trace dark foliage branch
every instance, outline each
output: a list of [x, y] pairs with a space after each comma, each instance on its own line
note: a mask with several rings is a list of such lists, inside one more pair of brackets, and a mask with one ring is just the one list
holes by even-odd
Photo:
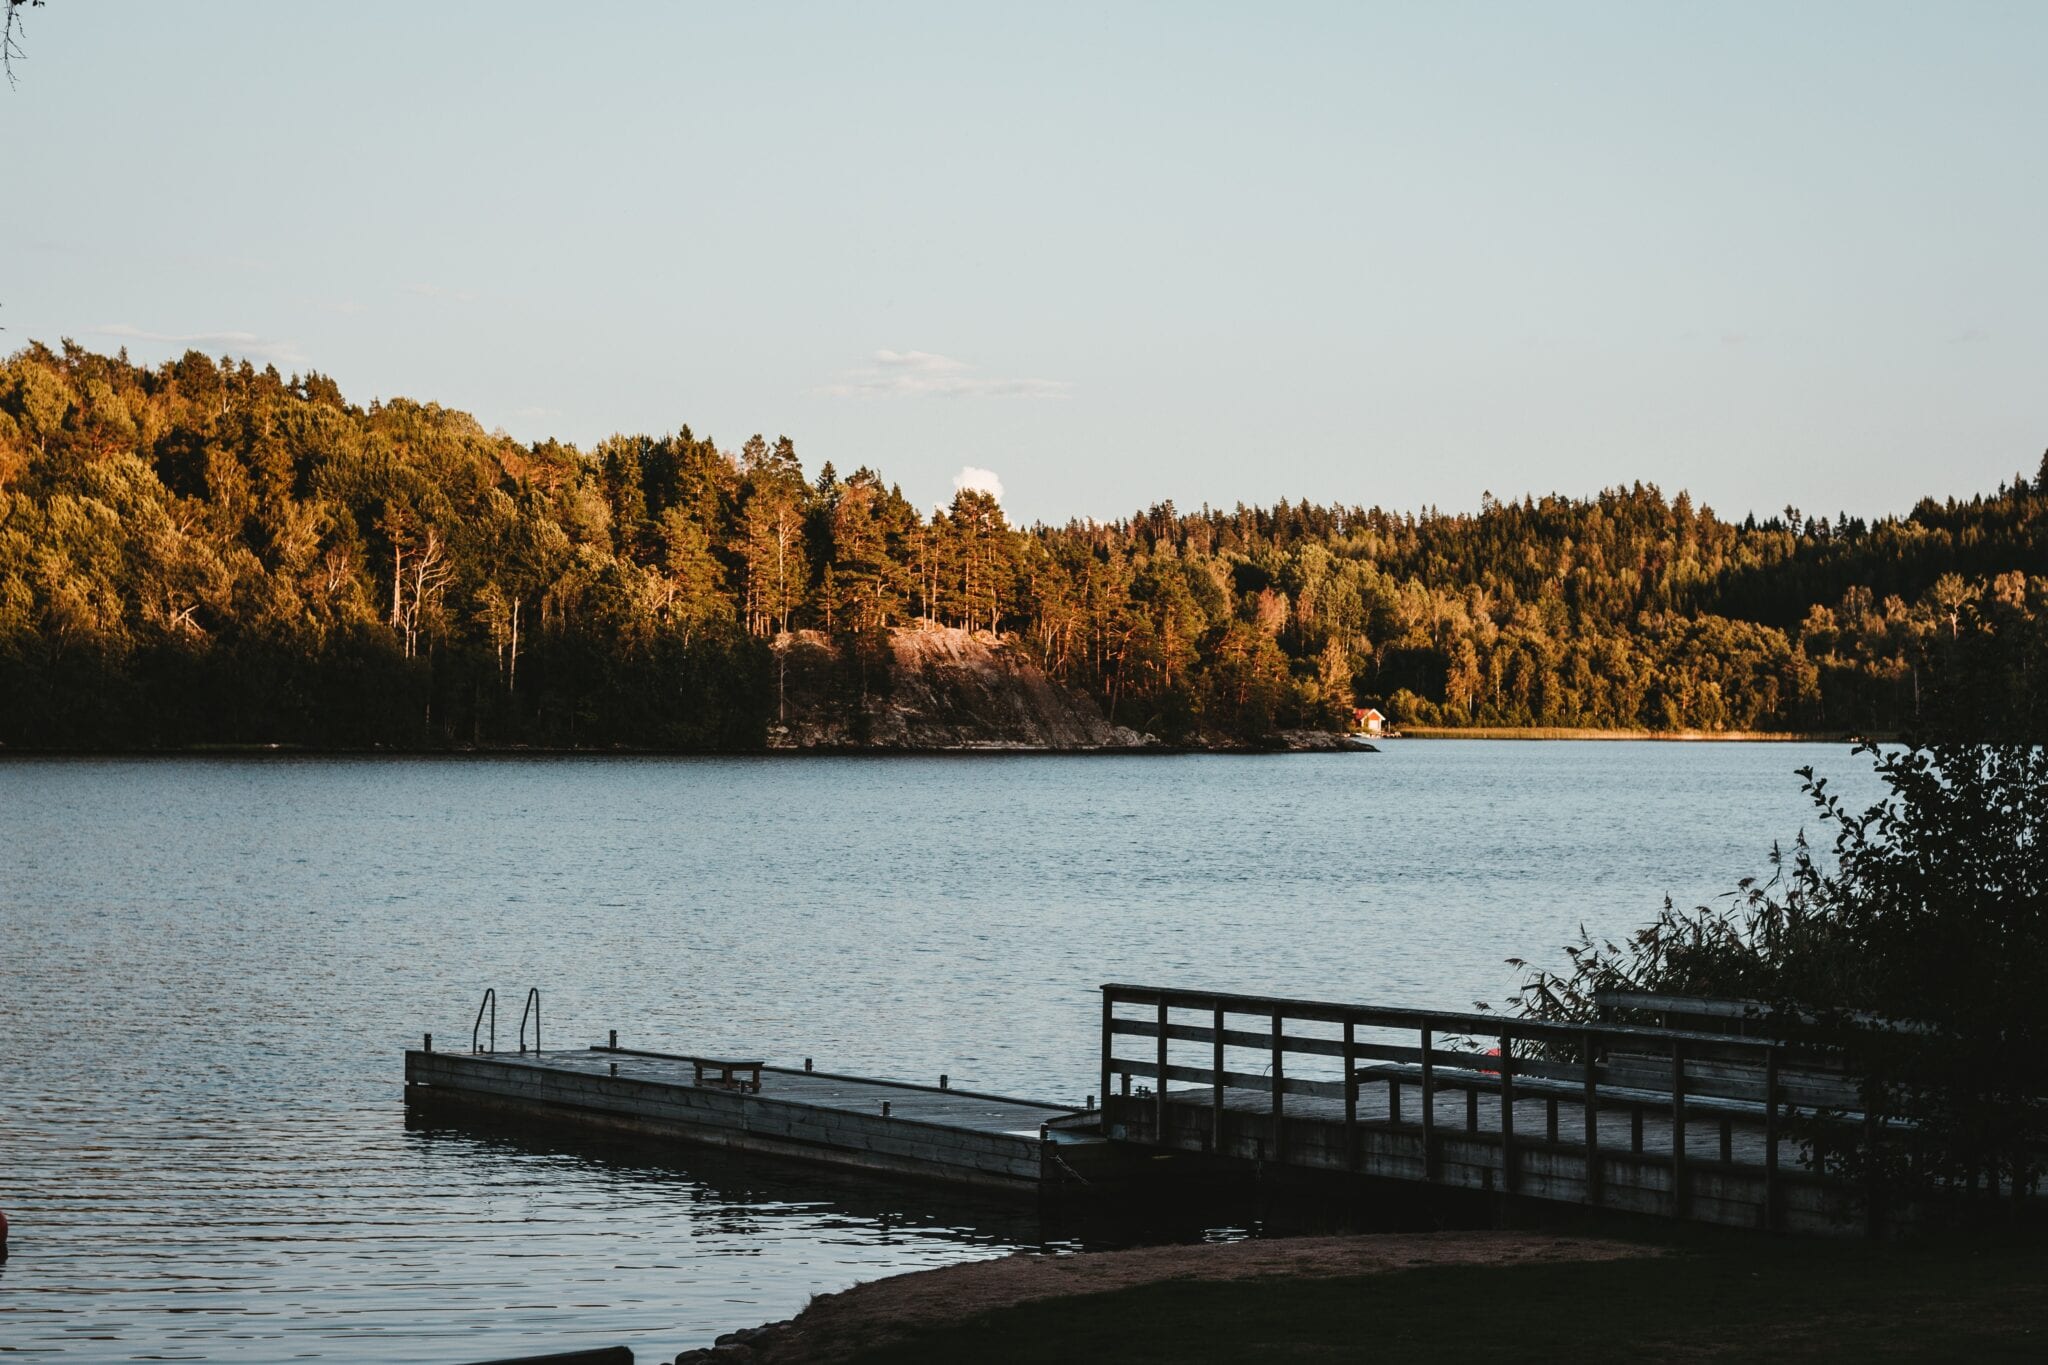
[[1827, 1113], [1811, 1114], [1803, 1132], [1826, 1140], [1814, 1149], [1829, 1168], [1888, 1188], [2030, 1191], [2038, 1188], [2048, 1159], [2048, 822], [2048, 747], [1946, 735], [1905, 746], [1856, 749], [1874, 763], [1887, 795], [1865, 810], [1851, 809], [1809, 768], [1799, 774], [1830, 844], [1821, 855], [1802, 836], [1788, 855], [1773, 849], [1771, 877], [1747, 882], [1720, 903], [1680, 913], [1668, 903], [1655, 921], [1620, 942], [1579, 936], [1560, 971], [1511, 964], [1527, 972], [1516, 1003], [1526, 1014], [1553, 1019], [1590, 1019], [1598, 991], [1637, 991], [1756, 1002], [1790, 1041], [1866, 1079], [1861, 1104], [1873, 1121], [1858, 1140], [1842, 1142]]
[[0, 27], [0, 69], [12, 87], [16, 81], [14, 63], [27, 55], [20, 45], [23, 23], [20, 11], [24, 6], [41, 7], [45, 0], [6, 0], [4, 27]]

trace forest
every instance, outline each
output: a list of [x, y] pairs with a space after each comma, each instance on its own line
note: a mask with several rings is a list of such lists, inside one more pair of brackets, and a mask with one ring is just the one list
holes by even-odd
[[1583, 497], [1486, 498], [1477, 513], [1290, 504], [1183, 512], [1166, 501], [1117, 521], [1013, 526], [994, 497], [968, 489], [927, 515], [874, 469], [806, 468], [791, 440], [753, 435], [732, 449], [694, 431], [610, 436], [588, 449], [488, 432], [467, 413], [407, 399], [352, 405], [331, 379], [190, 353], [152, 369], [66, 343], [28, 345], [0, 363], [0, 744], [17, 749], [155, 749], [242, 745], [414, 749], [514, 746], [728, 750], [761, 748], [772, 715], [775, 644], [787, 631], [822, 631], [858, 655], [893, 629], [946, 624], [1010, 637], [1053, 676], [1093, 694], [1111, 719], [1172, 744], [1255, 744], [1281, 727], [1340, 728], [1368, 704], [1406, 727], [1586, 727], [1617, 730], [1899, 733], [1935, 724], [1998, 736], [2039, 735], [2031, 676], [2048, 643], [2048, 467], [1966, 500], [1932, 501], [1876, 522], [1785, 509], [1736, 521], [1644, 483]]

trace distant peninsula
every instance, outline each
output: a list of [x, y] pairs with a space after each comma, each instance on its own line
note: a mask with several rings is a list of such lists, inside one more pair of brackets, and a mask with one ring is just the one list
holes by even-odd
[[731, 449], [691, 430], [524, 444], [432, 402], [349, 403], [332, 380], [191, 353], [153, 368], [65, 344], [29, 344], [0, 363], [0, 745], [10, 752], [261, 747], [379, 750], [1092, 750], [1332, 748], [1369, 711], [1419, 732], [1771, 734], [1903, 732], [1936, 712], [1978, 717], [1988, 733], [2034, 733], [2048, 634], [2048, 473], [1872, 522], [1785, 510], [1737, 521], [1643, 483], [1586, 497], [1488, 498], [1471, 514], [1296, 503], [1185, 512], [1166, 501], [1117, 520], [1013, 527], [995, 496], [969, 487], [927, 517], [876, 470], [806, 469], [790, 439], [751, 436]]

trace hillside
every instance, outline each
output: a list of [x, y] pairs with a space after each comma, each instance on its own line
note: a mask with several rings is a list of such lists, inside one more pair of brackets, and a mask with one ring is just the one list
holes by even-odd
[[[1121, 520], [1013, 527], [996, 498], [970, 488], [928, 515], [873, 469], [806, 471], [792, 440], [752, 436], [733, 450], [693, 431], [609, 436], [589, 449], [486, 432], [469, 414], [407, 398], [353, 405], [330, 379], [187, 356], [159, 366], [33, 343], [0, 365], [0, 746], [84, 749], [273, 744], [406, 750], [493, 746], [753, 751], [772, 743], [1103, 746], [1112, 724], [1173, 746], [1269, 748], [1291, 734], [1338, 732], [1362, 705], [1416, 727], [1531, 727], [1664, 732], [1894, 732], [1959, 718], [1997, 735], [2042, 733], [2048, 646], [2048, 468], [1983, 495], [1871, 521], [1799, 513], [1734, 519], [1642, 483], [1581, 498], [1485, 499], [1476, 514], [1297, 504], [1181, 512], [1166, 501]], [[788, 721], [789, 670], [811, 699]], [[884, 681], [902, 699], [870, 706]]]

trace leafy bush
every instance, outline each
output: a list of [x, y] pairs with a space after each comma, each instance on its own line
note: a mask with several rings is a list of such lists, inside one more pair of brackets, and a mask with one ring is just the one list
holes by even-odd
[[2048, 1099], [2048, 749], [2033, 745], [1938, 742], [1886, 749], [1860, 744], [1854, 752], [1871, 757], [1888, 793], [1865, 811], [1852, 811], [1808, 768], [1799, 771], [1822, 825], [1834, 831], [1830, 856], [1818, 857], [1802, 834], [1789, 853], [1773, 848], [1771, 877], [1746, 881], [1720, 904], [1679, 912], [1668, 901], [1658, 919], [1621, 942], [1582, 938], [1565, 949], [1570, 965], [1562, 972], [1528, 968], [1516, 1002], [1524, 1014], [1565, 1020], [1591, 1017], [1596, 990], [1631, 990], [1757, 1001], [1771, 1010], [1790, 1041], [1831, 1054], [1864, 1081], [1864, 1104], [1875, 1120], [1860, 1143], [1827, 1148], [1819, 1159], [1831, 1170], [1891, 1188], [2033, 1191], [2044, 1173], [2043, 1119]]

